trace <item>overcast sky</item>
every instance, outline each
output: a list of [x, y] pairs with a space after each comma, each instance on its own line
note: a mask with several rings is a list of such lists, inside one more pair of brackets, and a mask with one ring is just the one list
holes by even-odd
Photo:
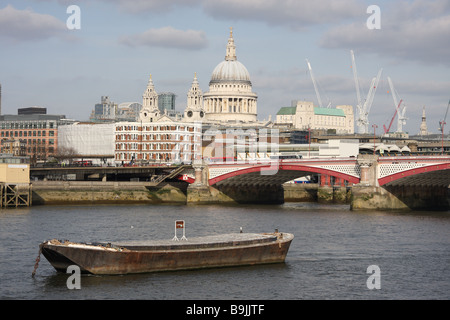
[[[254, 90], [258, 95], [258, 118], [262, 120], [275, 115], [281, 107], [290, 105], [292, 100], [317, 101], [312, 81], [307, 69], [306, 58], [311, 64], [323, 103], [356, 105], [356, 93], [351, 64], [350, 50], [354, 50], [362, 95], [367, 96], [371, 80], [382, 67], [383, 71], [369, 116], [370, 125], [378, 124], [377, 132], [381, 132], [383, 124], [388, 125], [396, 110], [386, 77], [391, 77], [400, 99], [406, 101], [408, 122], [405, 129], [411, 134], [417, 134], [421, 122], [422, 108], [426, 107], [428, 129], [433, 132], [438, 132], [438, 123], [444, 116], [450, 97], [450, 0], [373, 1], [339, 0], [304, 1], [296, 0], [152, 0], [92, 0], [88, 1], [50, 0], [8, 1], [0, 0], [0, 82], [2, 86], [2, 114], [17, 114], [17, 108], [32, 106], [45, 106], [50, 114], [63, 114], [76, 120], [88, 120], [90, 113], [102, 96], [108, 96], [116, 103], [140, 101], [151, 73], [157, 92], [174, 92], [177, 96], [177, 110], [183, 111], [186, 104], [186, 96], [196, 72], [202, 90], [206, 93], [213, 68], [224, 59], [229, 30], [232, 26], [237, 58], [249, 71]], [[75, 3], [80, 9], [80, 29], [69, 30], [66, 22], [71, 15], [66, 9]], [[366, 13], [370, 4], [380, 7], [380, 29], [368, 29], [367, 22], [373, 13]]]

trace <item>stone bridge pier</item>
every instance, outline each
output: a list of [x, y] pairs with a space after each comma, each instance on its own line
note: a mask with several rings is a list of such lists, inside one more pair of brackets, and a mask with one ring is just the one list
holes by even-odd
[[232, 179], [219, 183], [214, 184], [214, 186], [209, 186], [209, 175], [208, 164], [198, 162], [193, 164], [193, 168], [195, 172], [195, 182], [189, 185], [187, 192], [187, 203], [247, 203], [270, 204], [280, 204], [284, 202], [284, 190], [281, 184], [275, 182], [269, 183], [267, 181], [253, 182], [250, 178], [247, 183], [242, 183], [242, 181], [236, 184]]
[[449, 196], [450, 170], [442, 170], [425, 172], [409, 176], [390, 182], [380, 185], [379, 179], [381, 167], [383, 164], [378, 156], [370, 155], [359, 155], [357, 161], [361, 171], [360, 183], [353, 185], [352, 189], [351, 210], [358, 210], [450, 210], [450, 205]]

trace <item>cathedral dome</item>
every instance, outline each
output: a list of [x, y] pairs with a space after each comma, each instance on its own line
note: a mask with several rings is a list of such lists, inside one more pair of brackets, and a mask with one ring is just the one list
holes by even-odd
[[239, 82], [247, 84], [251, 86], [250, 77], [249, 73], [245, 66], [236, 59], [236, 49], [232, 33], [232, 29], [230, 29], [230, 35], [227, 46], [225, 60], [221, 62], [217, 65], [213, 71], [211, 78], [210, 85], [222, 82]]
[[250, 76], [248, 71], [243, 64], [236, 60], [225, 60], [218, 64], [213, 71], [211, 78], [211, 83], [224, 81], [226, 82], [230, 81], [235, 82], [250, 82]]
[[249, 73], [245, 66], [236, 59], [236, 48], [233, 37], [232, 28], [230, 28], [230, 34], [226, 50], [225, 60], [221, 62], [214, 68], [209, 85], [209, 91], [204, 94], [203, 97], [205, 116], [206, 121], [225, 123], [249, 123], [257, 121], [257, 97], [256, 93], [252, 92], [252, 86]]

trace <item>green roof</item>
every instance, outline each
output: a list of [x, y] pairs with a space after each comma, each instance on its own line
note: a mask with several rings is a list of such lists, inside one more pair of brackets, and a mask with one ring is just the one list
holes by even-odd
[[340, 116], [345, 117], [345, 114], [343, 110], [341, 109], [323, 108], [318, 107], [314, 107], [314, 111], [315, 115], [335, 116]]
[[296, 112], [296, 108], [295, 106], [293, 107], [283, 107], [278, 111], [277, 115], [294, 115]]

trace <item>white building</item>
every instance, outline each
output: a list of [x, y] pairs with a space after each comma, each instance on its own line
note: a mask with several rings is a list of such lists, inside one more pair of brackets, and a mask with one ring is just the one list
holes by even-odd
[[114, 123], [84, 123], [78, 122], [70, 125], [63, 125], [58, 128], [58, 150], [62, 152], [69, 152], [77, 158], [89, 159], [93, 160], [93, 164], [101, 164], [110, 163], [114, 156]]
[[318, 156], [322, 158], [339, 157], [356, 157], [359, 153], [359, 140], [355, 139], [344, 139], [340, 140], [336, 139], [330, 139], [324, 144], [319, 144], [319, 152]]
[[140, 112], [142, 108], [142, 104], [141, 104], [137, 102], [126, 102], [119, 104], [117, 109], [116, 120], [121, 121], [136, 121], [139, 117]]
[[187, 107], [185, 111], [185, 118], [183, 121], [173, 118], [162, 112], [158, 109], [158, 96], [151, 75], [143, 95], [143, 106], [139, 115], [139, 121], [133, 122], [116, 122], [115, 125], [114, 157], [116, 164], [153, 163], [191, 163], [197, 156], [201, 155], [201, 124], [196, 121], [200, 121], [204, 116], [201, 103], [201, 91], [199, 88], [197, 79], [195, 74], [191, 88], [188, 93], [187, 98]]
[[157, 122], [152, 123], [148, 122], [119, 122], [115, 123], [115, 162], [119, 164], [148, 163], [190, 163], [194, 160], [196, 156], [201, 154], [201, 127], [192, 123], [175, 122], [168, 118], [164, 118]]
[[338, 134], [354, 134], [354, 120], [353, 107], [350, 105], [340, 105], [335, 108], [326, 108], [314, 107], [313, 102], [305, 101], [293, 101], [291, 107], [284, 107], [279, 110], [276, 117], [276, 124], [281, 125], [288, 125], [295, 129], [304, 130], [313, 129], [335, 129]]

